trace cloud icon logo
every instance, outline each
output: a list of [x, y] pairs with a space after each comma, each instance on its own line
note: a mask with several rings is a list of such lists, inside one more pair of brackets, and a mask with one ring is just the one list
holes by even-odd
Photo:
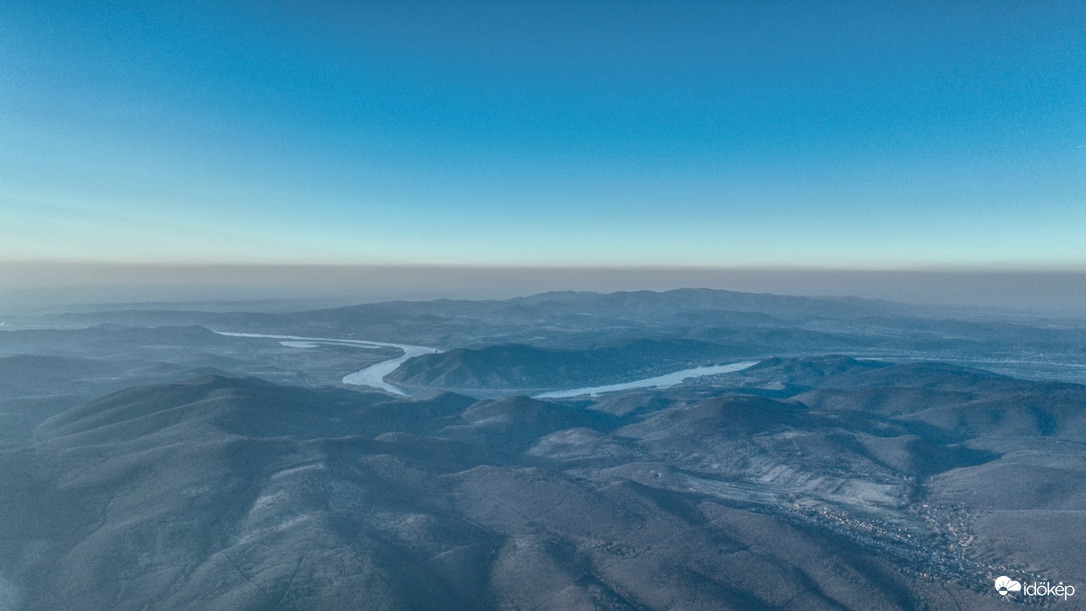
[[1011, 592], [1019, 592], [1022, 588], [1020, 582], [1012, 580], [1012, 579], [1006, 576], [1000, 576], [995, 581], [995, 587], [1001, 596], [1005, 596]]

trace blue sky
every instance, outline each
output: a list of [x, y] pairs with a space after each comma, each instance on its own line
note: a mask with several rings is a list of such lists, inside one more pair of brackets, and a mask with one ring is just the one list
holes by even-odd
[[7, 0], [0, 13], [0, 263], [407, 265], [883, 269], [987, 269], [1086, 270], [1086, 6], [1081, 2], [390, 2], [63, 2]]

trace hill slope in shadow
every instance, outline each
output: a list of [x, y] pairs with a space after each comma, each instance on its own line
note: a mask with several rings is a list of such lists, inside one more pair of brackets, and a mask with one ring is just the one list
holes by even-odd
[[21, 609], [90, 608], [595, 608], [989, 608], [996, 600], [991, 573], [1083, 581], [1081, 529], [1044, 543], [1024, 544], [1030, 527], [1049, 534], [1057, 523], [1082, 524], [1086, 390], [1079, 386], [1035, 383], [943, 365], [894, 365], [828, 358], [771, 360], [710, 387], [633, 392], [590, 400], [548, 401], [516, 397], [480, 401], [454, 393], [429, 393], [406, 399], [354, 391], [283, 386], [252, 378], [209, 377], [131, 388], [66, 411], [41, 425], [29, 446], [0, 452], [0, 590], [8, 607]]

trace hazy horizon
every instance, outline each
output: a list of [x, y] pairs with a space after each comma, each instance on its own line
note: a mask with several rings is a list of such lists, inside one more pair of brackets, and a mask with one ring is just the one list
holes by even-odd
[[122, 265], [35, 263], [0, 265], [0, 314], [32, 314], [38, 311], [56, 312], [65, 308], [123, 304], [235, 304], [238, 308], [263, 306], [283, 309], [400, 300], [461, 299], [502, 299], [563, 290], [602, 292], [706, 288], [781, 295], [855, 297], [913, 304], [1017, 310], [1029, 313], [1080, 316], [1086, 315], [1086, 271], [989, 270], [871, 270], [775, 268], [602, 268], [415, 266], [260, 266]]

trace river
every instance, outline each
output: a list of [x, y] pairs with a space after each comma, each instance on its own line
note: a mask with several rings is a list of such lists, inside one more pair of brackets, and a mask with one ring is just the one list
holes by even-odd
[[537, 395], [536, 398], [566, 398], [586, 395], [593, 396], [613, 392], [638, 388], [664, 388], [681, 384], [684, 380], [718, 374], [740, 371], [756, 364], [759, 361], [748, 361], [731, 364], [691, 368], [649, 378], [622, 383], [599, 386], [547, 392]]
[[435, 348], [375, 341], [304, 337], [285, 335], [221, 332], [215, 332], [223, 336], [278, 339], [283, 346], [299, 348], [310, 348], [322, 345], [344, 345], [357, 347], [361, 349], [372, 349], [380, 347], [393, 347], [401, 349], [404, 353], [402, 356], [379, 362], [343, 377], [342, 384], [375, 387], [402, 396], [407, 396], [406, 392], [398, 387], [384, 381], [384, 377], [393, 371], [406, 360], [415, 356], [440, 352]]
[[[276, 339], [284, 346], [299, 348], [311, 348], [323, 345], [344, 345], [367, 349], [382, 347], [393, 347], [401, 349], [404, 354], [398, 357], [379, 362], [344, 376], [341, 383], [350, 385], [375, 387], [401, 396], [408, 396], [406, 391], [385, 381], [385, 377], [410, 358], [421, 355], [439, 353], [439, 349], [413, 345], [371, 341], [305, 337], [284, 335], [224, 332], [215, 332], [223, 336]], [[691, 368], [662, 375], [623, 383], [546, 392], [535, 396], [538, 398], [564, 398], [588, 395], [593, 396], [606, 393], [639, 388], [664, 388], [677, 385], [688, 379], [739, 371], [754, 365], [758, 361], [747, 361], [731, 364]]]

